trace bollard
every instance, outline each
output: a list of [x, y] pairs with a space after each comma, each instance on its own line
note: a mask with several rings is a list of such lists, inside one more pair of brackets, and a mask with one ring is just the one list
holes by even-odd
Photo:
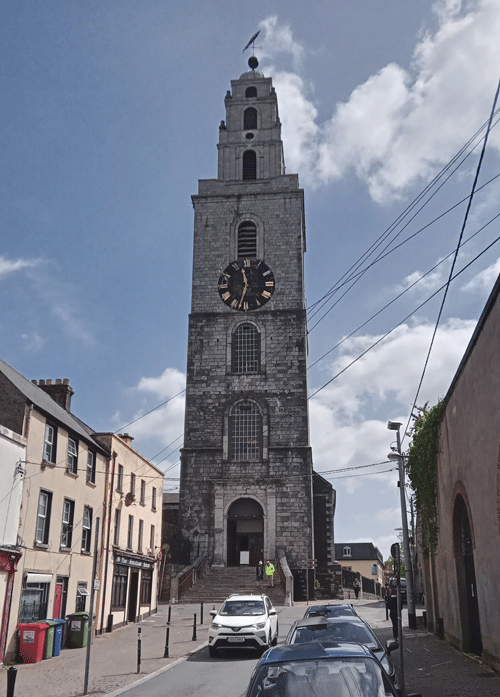
[[17, 674], [17, 668], [14, 666], [10, 666], [7, 671], [7, 697], [14, 697], [14, 693], [15, 685]]
[[193, 632], [192, 641], [196, 641], [197, 638], [196, 633], [196, 612], [194, 615], [193, 630]]
[[141, 629], [139, 626], [138, 631], [138, 636], [137, 657], [137, 673], [140, 673], [141, 659]]
[[171, 608], [172, 610], [171, 604], [169, 604], [168, 617], [167, 621], [166, 638], [165, 648], [163, 657], [165, 658], [169, 657], [169, 636], [170, 628], [171, 612]]
[[200, 615], [200, 625], [203, 625], [203, 602], [201, 602]]

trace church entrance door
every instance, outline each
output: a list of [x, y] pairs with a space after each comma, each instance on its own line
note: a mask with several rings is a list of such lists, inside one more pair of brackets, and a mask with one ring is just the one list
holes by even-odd
[[256, 566], [259, 560], [263, 560], [264, 548], [263, 542], [264, 538], [263, 510], [258, 502], [249, 498], [243, 498], [232, 503], [229, 509], [227, 519], [227, 566], [234, 566], [247, 565]]

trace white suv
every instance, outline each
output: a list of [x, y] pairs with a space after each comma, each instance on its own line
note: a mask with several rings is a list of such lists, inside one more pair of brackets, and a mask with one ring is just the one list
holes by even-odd
[[220, 648], [255, 648], [262, 653], [272, 645], [276, 645], [278, 640], [278, 622], [277, 613], [269, 598], [264, 595], [235, 595], [230, 596], [223, 604], [219, 611], [211, 610], [212, 622], [208, 633], [209, 653], [212, 657], [217, 656]]

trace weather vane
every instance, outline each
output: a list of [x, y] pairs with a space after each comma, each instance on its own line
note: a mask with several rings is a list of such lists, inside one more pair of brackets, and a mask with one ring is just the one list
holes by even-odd
[[258, 61], [254, 54], [255, 48], [255, 41], [260, 33], [259, 29], [252, 37], [247, 44], [243, 50], [243, 52], [252, 45], [252, 49], [253, 53], [249, 59], [248, 64], [252, 70], [255, 70], [258, 65]]

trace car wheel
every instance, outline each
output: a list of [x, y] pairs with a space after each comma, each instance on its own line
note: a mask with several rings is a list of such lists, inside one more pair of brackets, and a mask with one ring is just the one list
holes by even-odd
[[276, 632], [275, 637], [272, 642], [271, 644], [272, 646], [276, 646], [278, 642], [279, 628], [278, 624], [277, 622], [276, 628]]
[[210, 657], [218, 657], [219, 655], [219, 650], [213, 647], [214, 646], [209, 646], [208, 649]]

